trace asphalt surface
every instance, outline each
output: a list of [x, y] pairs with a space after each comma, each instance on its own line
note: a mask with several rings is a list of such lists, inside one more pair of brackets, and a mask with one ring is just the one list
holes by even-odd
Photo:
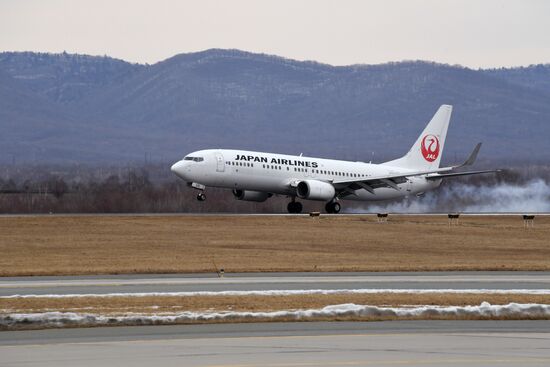
[[[310, 213], [293, 214], [287, 213], [244, 213], [210, 212], [208, 213], [58, 213], [36, 214], [0, 214], [0, 218], [33, 217], [65, 217], [69, 216], [74, 217], [126, 217], [130, 216], [145, 217], [217, 217], [221, 216], [228, 217], [269, 217], [292, 216], [302, 216], [309, 217]], [[466, 213], [460, 213], [462, 217], [473, 216], [521, 216], [524, 214], [534, 214], [537, 216], [550, 216], [549, 212], [470, 212]], [[343, 212], [336, 214], [321, 213], [322, 216], [333, 216], [337, 217], [348, 216], [365, 216], [379, 214], [376, 212], [345, 212], [345, 207]], [[448, 212], [432, 213], [395, 213], [389, 212], [389, 214], [397, 216], [447, 216]]]
[[0, 278], [0, 296], [38, 294], [85, 294], [171, 292], [222, 291], [302, 290], [317, 289], [357, 289], [361, 288], [378, 289], [544, 289], [550, 289], [550, 272], [406, 272], [402, 273], [264, 273], [226, 274], [222, 279], [213, 274], [131, 275], [53, 277], [22, 277]]
[[550, 365], [550, 321], [394, 321], [396, 322], [268, 323], [196, 325], [43, 330], [37, 331], [0, 332], [0, 365], [5, 366], [118, 366], [122, 365], [143, 366], [157, 365], [168, 366], [225, 366], [229, 367], [272, 366], [282, 367], [295, 366], [368, 366], [372, 365], [407, 366], [435, 365], [440, 366], [546, 366]]
[[[550, 365], [550, 321], [405, 321], [383, 322], [323, 322], [263, 323], [120, 327], [79, 328], [0, 332], [0, 366], [109, 366], [134, 365], [246, 367], [257, 366], [367, 366], [371, 365], [408, 366], [457, 366]], [[222, 279], [213, 274], [178, 274], [0, 278], [0, 296], [19, 294], [67, 294], [247, 290], [323, 289], [550, 289], [550, 272], [415, 272], [411, 273], [290, 273], [226, 274]]]

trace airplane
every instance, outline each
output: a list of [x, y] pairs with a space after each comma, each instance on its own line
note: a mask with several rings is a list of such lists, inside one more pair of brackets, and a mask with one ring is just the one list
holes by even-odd
[[499, 170], [484, 170], [461, 172], [454, 172], [459, 168], [473, 165], [481, 147], [481, 142], [476, 146], [466, 161], [462, 164], [440, 168], [440, 163], [452, 110], [452, 105], [441, 105], [407, 154], [400, 158], [379, 164], [346, 161], [240, 150], [218, 149], [210, 149], [193, 152], [171, 166], [171, 171], [186, 182], [188, 186], [200, 190], [196, 199], [203, 202], [206, 198], [204, 191], [207, 187], [214, 187], [230, 189], [237, 200], [263, 202], [275, 195], [283, 195], [289, 197], [290, 201], [287, 208], [289, 213], [302, 213], [303, 206], [297, 199], [324, 201], [326, 212], [334, 214], [339, 213], [341, 209], [340, 200], [375, 201], [401, 198], [413, 195], [419, 196], [440, 186], [443, 179], [469, 175], [497, 172]]

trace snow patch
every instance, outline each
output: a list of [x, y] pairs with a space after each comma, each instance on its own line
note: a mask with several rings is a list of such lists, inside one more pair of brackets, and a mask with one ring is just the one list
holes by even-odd
[[349, 304], [332, 305], [319, 309], [265, 312], [236, 312], [232, 311], [218, 312], [194, 312], [188, 311], [171, 315], [161, 314], [129, 314], [118, 316], [113, 316], [93, 314], [54, 312], [27, 314], [14, 314], [0, 315], [0, 326], [11, 327], [23, 325], [59, 327], [68, 326], [126, 325], [141, 325], [164, 324], [204, 321], [218, 321], [272, 319], [290, 318], [296, 320], [327, 317], [430, 317], [438, 316], [459, 317], [546, 317], [550, 316], [550, 305], [540, 304], [522, 304], [512, 303], [505, 305], [494, 305], [484, 302], [477, 306], [438, 306], [428, 305], [412, 307], [382, 307], [365, 305]]

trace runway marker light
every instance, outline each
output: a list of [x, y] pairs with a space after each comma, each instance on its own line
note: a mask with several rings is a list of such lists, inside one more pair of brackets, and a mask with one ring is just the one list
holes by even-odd
[[521, 217], [523, 217], [524, 224], [524, 228], [529, 228], [529, 227], [533, 228], [534, 226], [534, 221], [535, 215], [531, 215], [525, 214]]
[[212, 260], [212, 262], [214, 266], [215, 271], [220, 279], [221, 278], [224, 276], [224, 268], [218, 268], [214, 260]]
[[448, 216], [448, 222], [449, 226], [454, 225], [459, 225], [459, 218], [460, 214], [458, 213], [449, 213]]
[[383, 223], [387, 222], [388, 218], [388, 213], [377, 213], [377, 220], [379, 223]]

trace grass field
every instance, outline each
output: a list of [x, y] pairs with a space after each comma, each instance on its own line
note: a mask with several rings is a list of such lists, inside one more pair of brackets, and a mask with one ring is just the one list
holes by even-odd
[[359, 216], [323, 216], [316, 218], [301, 216], [64, 216], [0, 217], [0, 276], [141, 273], [214, 272], [213, 261], [227, 272], [279, 271], [415, 271], [438, 270], [550, 270], [550, 216], [538, 216], [534, 228], [524, 229], [521, 216], [461, 216], [459, 225], [449, 226], [447, 216], [406, 216], [390, 215], [388, 223], [378, 223], [374, 215]]
[[54, 311], [67, 312], [83, 312], [103, 314], [121, 314], [130, 312], [145, 313], [173, 313], [185, 311], [232, 311], [265, 312], [282, 310], [309, 309], [321, 308], [329, 305], [351, 303], [366, 305], [397, 307], [405, 305], [422, 305], [455, 306], [478, 305], [483, 302], [488, 302], [492, 304], [527, 303], [550, 304], [550, 295], [496, 294], [442, 293], [436, 294], [378, 293], [376, 294], [349, 294], [313, 295], [257, 296], [151, 296], [137, 297], [125, 296], [103, 297], [45, 298], [0, 298], [0, 313], [30, 313]]

